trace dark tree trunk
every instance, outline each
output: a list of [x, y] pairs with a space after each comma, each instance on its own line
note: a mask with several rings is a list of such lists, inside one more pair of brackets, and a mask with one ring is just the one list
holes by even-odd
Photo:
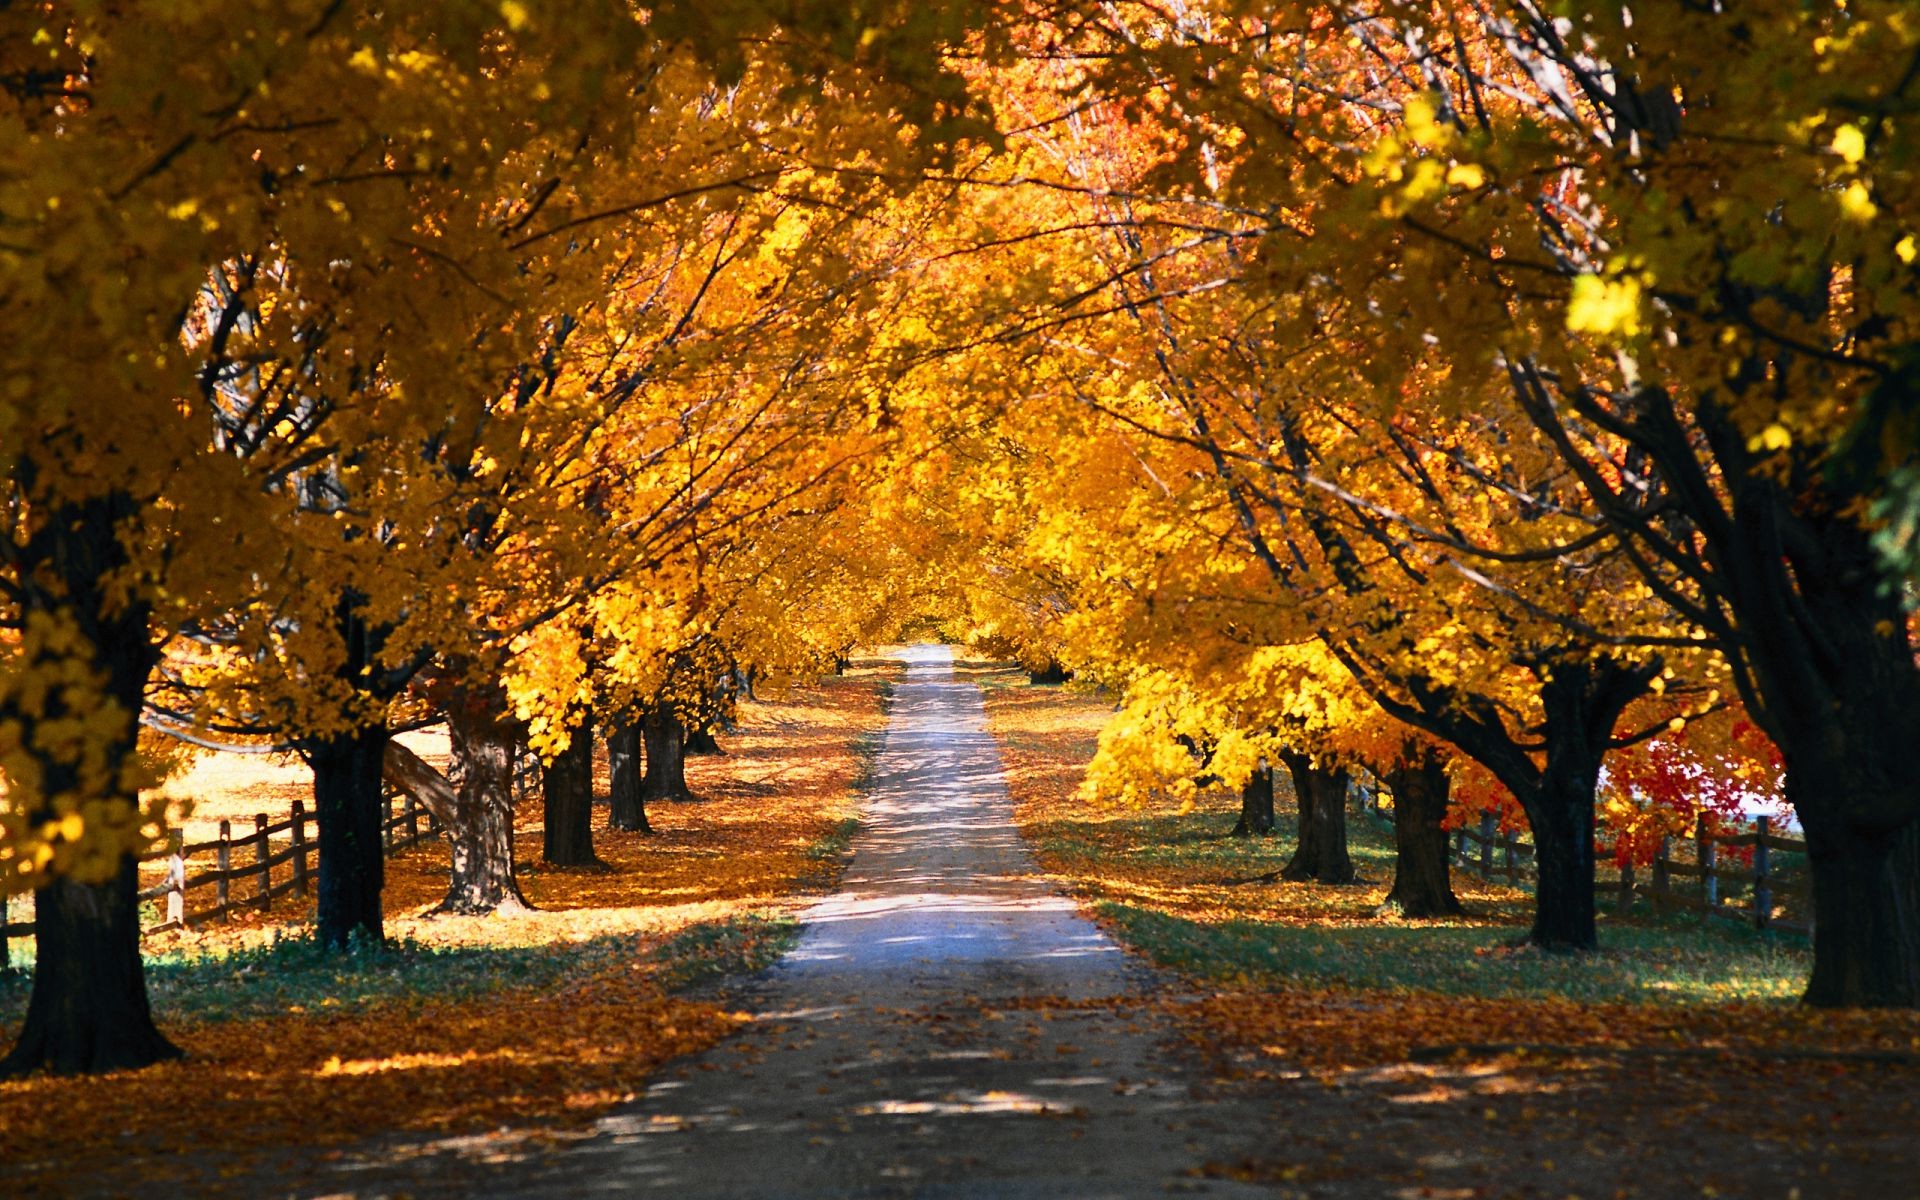
[[689, 756], [722, 756], [726, 753], [718, 743], [709, 725], [687, 731], [682, 753]]
[[1242, 791], [1240, 817], [1229, 835], [1235, 837], [1267, 836], [1274, 832], [1275, 824], [1273, 771], [1271, 767], [1262, 766], [1251, 774]]
[[610, 769], [610, 828], [647, 833], [653, 832], [645, 810], [645, 798], [642, 791], [642, 731], [639, 722], [627, 721], [614, 730], [608, 738], [608, 750]]
[[695, 799], [686, 782], [684, 771], [684, 727], [675, 715], [668, 711], [656, 711], [647, 717], [644, 726], [646, 768], [641, 790], [645, 803], [668, 801], [691, 801]]
[[383, 762], [389, 735], [383, 724], [307, 744], [307, 755], [312, 768], [318, 852], [316, 896], [316, 924], [322, 945], [345, 950], [356, 934], [380, 944], [384, 937], [382, 897], [385, 857], [381, 828], [384, 822]]
[[[1765, 696], [1764, 726], [1784, 757], [1787, 793], [1805, 834], [1813, 892], [1814, 962], [1803, 1000], [1815, 1006], [1920, 1007], [1920, 771], [1913, 766], [1916, 731], [1920, 731], [1920, 673], [1896, 592], [1883, 588], [1870, 545], [1851, 517], [1840, 517], [1836, 526], [1816, 530], [1823, 562], [1793, 577], [1804, 594], [1805, 606], [1779, 606], [1800, 619], [1767, 627], [1749, 646]], [[1817, 626], [1818, 638], [1806, 635], [1801, 624]]]
[[126, 854], [110, 883], [94, 885], [59, 879], [36, 893], [34, 974], [23, 1031], [14, 1049], [0, 1063], [0, 1078], [42, 1069], [58, 1074], [92, 1073], [140, 1067], [182, 1055], [156, 1028], [151, 1015], [140, 953], [135, 860]]
[[543, 856], [548, 863], [558, 866], [604, 866], [594, 853], [592, 841], [591, 812], [593, 796], [592, 755], [592, 726], [584, 718], [573, 729], [569, 745], [547, 765], [543, 778], [544, 812], [544, 835]]
[[1414, 748], [1382, 777], [1393, 798], [1397, 857], [1393, 884], [1383, 906], [1411, 919], [1461, 914], [1464, 910], [1451, 889], [1448, 838], [1442, 824], [1448, 809], [1450, 783], [1444, 758], [1430, 748]]
[[449, 775], [455, 781], [455, 812], [444, 833], [452, 847], [449, 891], [439, 908], [440, 912], [468, 915], [523, 912], [531, 909], [518, 885], [514, 852], [513, 771], [519, 731], [516, 723], [505, 717], [505, 697], [494, 690], [462, 687], [455, 690], [447, 705], [451, 747]]
[[1534, 845], [1537, 876], [1534, 920], [1528, 940], [1532, 944], [1552, 951], [1588, 951], [1597, 948], [1593, 784], [1577, 779], [1562, 779], [1556, 788], [1542, 788], [1532, 795], [1519, 797], [1528, 815]]
[[[1771, 376], [1766, 369], [1743, 371], [1724, 394], [1702, 396], [1652, 385], [1640, 389], [1612, 429], [1649, 453], [1663, 485], [1658, 505], [1616, 489], [1613, 472], [1578, 473], [1616, 530], [1650, 547], [1636, 559], [1663, 576], [1675, 559], [1696, 559], [1690, 574], [1709, 588], [1700, 609], [1752, 717], [1778, 747], [1786, 765], [1787, 789], [1807, 837], [1816, 921], [1814, 964], [1804, 998], [1809, 1005], [1920, 1006], [1920, 832], [1920, 774], [1913, 767], [1914, 732], [1920, 729], [1920, 674], [1902, 598], [1862, 511], [1884, 493], [1900, 427], [1916, 410], [1916, 370], [1906, 361], [1859, 397], [1850, 432], [1836, 443], [1797, 439], [1789, 451], [1754, 450], [1747, 424], [1732, 417], [1739, 392]], [[1553, 395], [1515, 370], [1516, 395], [1535, 424], [1570, 449]]]
[[[132, 498], [120, 493], [83, 502], [54, 505], [24, 542], [13, 545], [18, 609], [23, 619], [43, 614], [72, 623], [85, 648], [31, 653], [55, 657], [51, 663], [37, 657], [25, 667], [82, 668], [100, 681], [105, 693], [84, 712], [70, 711], [65, 689], [54, 687], [31, 709], [0, 696], [0, 721], [15, 723], [22, 730], [21, 749], [40, 771], [40, 803], [23, 815], [37, 823], [57, 815], [43, 798], [85, 790], [76, 764], [66, 755], [46, 750], [34, 736], [40, 723], [78, 718], [113, 721], [113, 731], [98, 749], [106, 777], [117, 781], [135, 749], [146, 681], [157, 658], [150, 636], [148, 606], [110, 596], [108, 586], [127, 562], [120, 538], [138, 514]], [[180, 1054], [153, 1024], [139, 950], [136, 863], [123, 854], [111, 880], [98, 885], [55, 878], [36, 894], [36, 952], [30, 996], [20, 1038], [0, 1064], [0, 1077], [42, 1069], [69, 1074], [141, 1067]], [[32, 495], [35, 472], [30, 458], [14, 462], [21, 488]], [[105, 795], [109, 809], [137, 809], [136, 795]]]
[[1534, 922], [1527, 941], [1546, 950], [1584, 952], [1597, 948], [1594, 830], [1596, 790], [1602, 761], [1621, 712], [1660, 670], [1658, 661], [1634, 665], [1603, 659], [1554, 663], [1541, 684], [1544, 766], [1535, 766], [1530, 753], [1509, 742], [1504, 755], [1486, 763], [1514, 795], [1527, 815], [1535, 847], [1537, 876]]
[[[1803, 1000], [1815, 1006], [1912, 1007], [1920, 1004], [1920, 912], [1920, 826], [1910, 824], [1895, 832], [1874, 833], [1834, 817], [1835, 803], [1796, 804], [1806, 841], [1813, 888], [1814, 966]], [[1801, 773], [1788, 772], [1788, 797], [1797, 801], [1795, 781]]]
[[1281, 874], [1287, 880], [1339, 884], [1352, 883], [1356, 877], [1348, 852], [1346, 833], [1346, 793], [1350, 774], [1345, 768], [1329, 769], [1316, 767], [1309, 756], [1284, 750], [1279, 754], [1292, 777], [1299, 815], [1299, 840], [1296, 852]]
[[1512, 793], [1527, 815], [1536, 848], [1538, 873], [1534, 920], [1526, 942], [1553, 951], [1588, 951], [1597, 947], [1594, 888], [1594, 797], [1600, 766], [1620, 714], [1662, 668], [1658, 658], [1636, 663], [1605, 657], [1588, 659], [1571, 650], [1569, 658], [1538, 658], [1529, 664], [1540, 679], [1541, 727], [1516, 740], [1496, 705], [1482, 696], [1458, 694], [1417, 678], [1406, 681], [1413, 700], [1410, 704], [1380, 690], [1373, 694], [1391, 713], [1453, 744], [1486, 767]]
[[1029, 683], [1033, 685], [1059, 685], [1067, 681], [1069, 674], [1065, 667], [1057, 661], [1049, 660], [1046, 665], [1038, 670], [1028, 670]]

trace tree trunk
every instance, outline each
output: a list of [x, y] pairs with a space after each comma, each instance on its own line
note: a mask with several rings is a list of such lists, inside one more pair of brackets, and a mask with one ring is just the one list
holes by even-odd
[[513, 773], [518, 731], [515, 723], [504, 716], [505, 697], [492, 689], [457, 688], [448, 703], [451, 752], [450, 772], [459, 781], [454, 793], [454, 812], [444, 831], [452, 849], [449, 889], [437, 912], [467, 915], [526, 912], [532, 908], [518, 886], [514, 850]]
[[1352, 883], [1356, 877], [1348, 852], [1346, 836], [1346, 797], [1349, 775], [1345, 768], [1329, 769], [1314, 767], [1310, 756], [1282, 750], [1280, 756], [1292, 777], [1299, 815], [1298, 849], [1282, 872], [1283, 879], [1336, 884]]
[[1526, 773], [1501, 776], [1527, 815], [1535, 847], [1537, 873], [1534, 922], [1527, 941], [1546, 950], [1584, 952], [1597, 948], [1595, 880], [1595, 795], [1602, 761], [1620, 713], [1660, 669], [1657, 661], [1634, 666], [1604, 659], [1557, 663], [1542, 682], [1544, 766]]
[[1229, 833], [1234, 837], [1268, 836], [1274, 832], [1275, 826], [1273, 770], [1268, 766], [1262, 766], [1251, 774], [1243, 789], [1239, 820]]
[[1550, 951], [1588, 951], [1597, 948], [1593, 787], [1569, 781], [1556, 789], [1543, 789], [1535, 795], [1519, 797], [1529, 816], [1537, 871], [1535, 914], [1528, 942]]
[[639, 723], [629, 720], [618, 727], [607, 739], [610, 767], [610, 828], [647, 833], [653, 832], [645, 810], [645, 800], [641, 785], [642, 755], [642, 731]]
[[[1864, 831], [1832, 816], [1841, 806], [1830, 800], [1802, 806], [1796, 803], [1806, 841], [1813, 888], [1814, 967], [1802, 1000], [1812, 1006], [1909, 1007], [1920, 1005], [1920, 826], [1910, 824], [1894, 833]], [[1788, 798], [1798, 800], [1796, 782], [1804, 773], [1788, 771]], [[1844, 773], [1828, 786], [1844, 787]]]
[[36, 893], [34, 976], [22, 1034], [16, 1046], [0, 1063], [0, 1079], [43, 1068], [55, 1074], [92, 1073], [141, 1067], [182, 1055], [157, 1029], [151, 1017], [139, 945], [136, 865], [132, 855], [124, 855], [112, 881], [94, 886], [59, 878]]
[[385, 811], [383, 789], [384, 758], [389, 735], [383, 724], [308, 743], [307, 754], [312, 767], [318, 849], [316, 920], [321, 944], [344, 951], [356, 934], [378, 944], [384, 939], [382, 891], [384, 884], [385, 853], [382, 838]]
[[724, 756], [725, 751], [718, 743], [709, 725], [688, 731], [682, 752], [689, 756]]
[[1027, 671], [1030, 685], [1046, 686], [1063, 684], [1068, 678], [1068, 672], [1057, 660], [1049, 660], [1041, 669]]
[[1460, 914], [1464, 910], [1451, 889], [1448, 838], [1442, 823], [1447, 813], [1450, 785], [1444, 757], [1428, 748], [1413, 749], [1384, 774], [1383, 779], [1393, 798], [1397, 857], [1393, 885], [1382, 906], [1408, 918], [1425, 918]]
[[662, 710], [649, 714], [644, 725], [646, 768], [641, 790], [645, 803], [667, 801], [691, 801], [695, 799], [686, 782], [684, 771], [684, 727], [672, 712]]
[[[77, 763], [60, 749], [65, 739], [36, 737], [46, 724], [80, 719], [94, 731], [111, 722], [102, 745], [90, 746], [112, 791], [98, 798], [111, 816], [133, 815], [138, 796], [114, 793], [135, 750], [146, 681], [158, 656], [150, 639], [150, 609], [142, 602], [117, 597], [108, 590], [127, 561], [121, 538], [138, 516], [133, 498], [119, 493], [80, 502], [52, 504], [25, 540], [11, 546], [17, 614], [23, 621], [45, 614], [79, 633], [79, 645], [35, 649], [29, 641], [21, 679], [41, 670], [57, 675], [79, 669], [98, 682], [104, 694], [88, 698], [85, 712], [70, 708], [67, 688], [51, 687], [33, 703], [23, 703], [19, 687], [0, 687], [0, 723], [14, 725], [19, 749], [39, 769], [37, 800], [20, 815], [37, 824], [57, 815], [46, 798], [65, 793], [89, 797]], [[39, 888], [36, 897], [36, 955], [27, 1010], [19, 1040], [0, 1064], [0, 1077], [44, 1069], [63, 1074], [137, 1068], [180, 1054], [153, 1024], [139, 949], [136, 862], [123, 853], [110, 881], [93, 885], [58, 877]], [[23, 491], [33, 494], [35, 472], [30, 458], [13, 463]]]
[[548, 863], [558, 866], [605, 866], [595, 855], [592, 842], [591, 811], [593, 795], [592, 762], [592, 726], [584, 717], [573, 729], [569, 745], [546, 767], [543, 778], [544, 812], [544, 835], [543, 856]]

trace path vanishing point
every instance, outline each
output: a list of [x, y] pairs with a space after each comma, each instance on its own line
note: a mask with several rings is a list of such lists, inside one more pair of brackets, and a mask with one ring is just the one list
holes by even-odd
[[[480, 1168], [431, 1151], [407, 1173], [405, 1192], [538, 1196], [1023, 1198], [1271, 1195], [1267, 1190], [1202, 1175], [1203, 1164], [1236, 1161], [1278, 1134], [1239, 1102], [1200, 1090], [1197, 1069], [1170, 1044], [1165, 1020], [1139, 1001], [1180, 987], [1131, 958], [1041, 877], [1015, 827], [1001, 763], [976, 685], [955, 679], [947, 646], [909, 647], [842, 890], [810, 908], [797, 946], [776, 967], [730, 992], [732, 1004], [755, 1015], [751, 1025], [700, 1057], [663, 1071], [640, 1101], [598, 1122], [593, 1135], [541, 1159]], [[313, 1194], [356, 1188], [350, 1169]]]

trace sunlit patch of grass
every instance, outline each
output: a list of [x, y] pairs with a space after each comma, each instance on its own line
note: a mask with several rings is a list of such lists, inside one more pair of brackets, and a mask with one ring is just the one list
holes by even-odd
[[1792, 1001], [1798, 996], [1806, 967], [1803, 954], [1716, 930], [1614, 929], [1601, 953], [1581, 957], [1510, 950], [1511, 928], [1469, 921], [1347, 924], [1224, 919], [1200, 920], [1146, 907], [1103, 901], [1096, 909], [1122, 937], [1161, 964], [1196, 977], [1219, 981], [1283, 981], [1292, 985], [1421, 992], [1488, 998], [1566, 998], [1585, 1002]]
[[1488, 998], [1555, 998], [1613, 1003], [1789, 1002], [1799, 995], [1811, 962], [1805, 942], [1671, 917], [1602, 915], [1601, 953], [1571, 957], [1507, 951], [1530, 924], [1532, 897], [1520, 890], [1456, 870], [1453, 884], [1468, 913], [1452, 919], [1410, 922], [1378, 913], [1392, 880], [1396, 856], [1389, 827], [1360, 812], [1349, 814], [1349, 851], [1360, 882], [1337, 887], [1280, 880], [1296, 841], [1290, 793], [1281, 779], [1277, 830], [1266, 838], [1227, 837], [1238, 815], [1238, 797], [1221, 791], [1202, 792], [1189, 812], [1169, 800], [1141, 808], [1105, 807], [1082, 800], [1077, 790], [1112, 702], [1082, 690], [1028, 687], [1018, 670], [971, 663], [969, 674], [985, 691], [990, 723], [1001, 746], [1021, 826], [1045, 867], [1066, 889], [1085, 899], [1117, 935], [1161, 964], [1208, 982], [1388, 990]]

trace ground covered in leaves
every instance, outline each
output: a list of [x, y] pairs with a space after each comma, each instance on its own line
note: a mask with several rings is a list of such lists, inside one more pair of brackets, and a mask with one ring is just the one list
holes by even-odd
[[1230, 839], [1238, 797], [1211, 794], [1192, 807], [1105, 808], [1076, 794], [1112, 700], [1068, 687], [1031, 687], [1020, 672], [972, 663], [965, 674], [983, 686], [1022, 827], [1048, 872], [1126, 943], [1193, 982], [1197, 996], [1176, 1005], [1186, 1035], [1223, 1087], [1248, 1090], [1275, 1103], [1273, 1153], [1208, 1167], [1208, 1174], [1266, 1182], [1303, 1195], [1504, 1196], [1839, 1196], [1909, 1193], [1920, 1158], [1920, 1014], [1808, 1011], [1794, 1002], [1811, 961], [1806, 942], [1641, 913], [1604, 918], [1600, 954], [1574, 959], [1505, 948], [1525, 929], [1528, 895], [1456, 872], [1465, 918], [1417, 923], [1374, 914], [1392, 876], [1391, 830], [1358, 810], [1348, 818], [1360, 883], [1342, 888], [1281, 882], [1276, 874], [1293, 849], [1290, 819], [1272, 839]]
[[[428, 915], [446, 890], [445, 846], [428, 843], [388, 863], [389, 946], [342, 956], [321, 953], [309, 937], [311, 910], [283, 909], [148, 939], [155, 1014], [187, 1059], [143, 1071], [86, 1079], [37, 1078], [0, 1084], [0, 1170], [6, 1194], [206, 1190], [222, 1176], [247, 1179], [282, 1145], [342, 1145], [394, 1133], [484, 1134], [511, 1124], [558, 1136], [634, 1097], [660, 1063], [712, 1044], [739, 1020], [718, 1004], [679, 994], [689, 983], [770, 963], [790, 939], [798, 906], [833, 886], [858, 806], [858, 792], [885, 721], [885, 695], [898, 664], [874, 661], [781, 700], [743, 705], [740, 729], [721, 738], [726, 756], [689, 760], [689, 781], [700, 800], [653, 811], [653, 836], [594, 831], [607, 871], [546, 870], [537, 860], [539, 803], [519, 812], [523, 888], [538, 912], [513, 917], [455, 918]], [[0, 981], [0, 1026], [16, 1029], [27, 998], [24, 978]]]

